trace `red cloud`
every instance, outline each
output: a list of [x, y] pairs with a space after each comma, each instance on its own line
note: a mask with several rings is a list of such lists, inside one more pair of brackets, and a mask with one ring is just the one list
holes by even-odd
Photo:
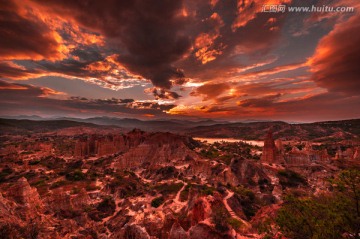
[[48, 1], [32, 0], [37, 3], [39, 8], [50, 13], [67, 20], [89, 30], [103, 34], [115, 53], [119, 54], [118, 61], [130, 71], [151, 80], [155, 86], [168, 89], [172, 86], [170, 80], [185, 77], [182, 71], [173, 66], [173, 63], [181, 58], [191, 46], [189, 37], [182, 32], [187, 18], [182, 14], [183, 10], [183, 1], [176, 1], [172, 0], [162, 1], [161, 4], [151, 1], [119, 1], [107, 0], [99, 1], [67, 0]]
[[360, 15], [355, 15], [347, 21], [336, 25], [334, 29], [326, 36], [322, 38], [313, 57], [309, 60], [309, 64], [313, 73], [312, 79], [320, 86], [328, 89], [329, 91], [346, 93], [350, 95], [360, 95], [360, 69], [359, 65], [360, 59]]
[[156, 116], [165, 116], [164, 110], [169, 110], [176, 106], [171, 104], [159, 104], [155, 102], [137, 102], [131, 99], [90, 99], [74, 97], [66, 99], [63, 97], [60, 99], [55, 97], [57, 94], [63, 94], [50, 88], [33, 86], [32, 85], [8, 83], [8, 82], [0, 80], [0, 100], [1, 104], [0, 115], [34, 114], [34, 112], [43, 115], [69, 115], [73, 114], [79, 117], [79, 111], [83, 116], [85, 113], [89, 116], [94, 115], [115, 115], [117, 114], [125, 116], [141, 116], [145, 114], [150, 114]]
[[42, 20], [29, 11], [22, 9], [12, 0], [0, 0], [1, 9], [0, 14], [0, 60], [26, 59], [37, 60], [45, 59], [50, 60], [55, 60], [63, 58], [61, 43], [60, 44], [61, 39], [59, 35], [48, 27]]
[[25, 79], [31, 77], [35, 77], [40, 75], [40, 71], [38, 70], [30, 70], [16, 64], [10, 61], [4, 61], [0, 62], [0, 78], [4, 78], [21, 79]]
[[220, 83], [218, 84], [206, 84], [201, 86], [197, 88], [192, 92], [191, 91], [190, 95], [195, 96], [203, 96], [203, 101], [213, 99], [220, 95], [227, 90], [231, 88], [230, 87], [227, 83]]
[[[238, 12], [238, 16], [237, 17], [233, 23], [232, 27], [234, 31], [238, 28], [246, 26], [250, 21], [256, 18], [258, 14], [261, 14], [264, 5], [280, 5], [287, 4], [291, 2], [291, 0], [250, 0], [246, 1], [242, 0], [238, 0], [237, 3]], [[264, 13], [262, 14], [266, 14], [268, 13]]]

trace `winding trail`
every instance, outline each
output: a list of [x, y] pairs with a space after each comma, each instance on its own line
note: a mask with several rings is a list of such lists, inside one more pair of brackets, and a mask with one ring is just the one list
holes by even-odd
[[232, 217], [240, 221], [244, 226], [248, 228], [249, 227], [251, 227], [251, 225], [246, 221], [237, 216], [235, 213], [228, 204], [228, 201], [226, 201], [234, 195], [234, 192], [229, 192], [231, 191], [227, 190], [228, 195], [223, 199], [223, 202], [227, 210], [231, 216]]
[[152, 183], [152, 180], [146, 179], [140, 175], [144, 170], [137, 170], [133, 171], [137, 177], [141, 179], [144, 183]]
[[181, 193], [185, 188], [187, 185], [184, 181], [180, 181], [183, 183], [183, 187], [178, 191], [175, 198], [174, 199], [174, 203], [176, 206], [175, 212], [179, 212], [181, 209], [187, 205], [187, 201], [183, 202], [180, 201], [180, 197]]

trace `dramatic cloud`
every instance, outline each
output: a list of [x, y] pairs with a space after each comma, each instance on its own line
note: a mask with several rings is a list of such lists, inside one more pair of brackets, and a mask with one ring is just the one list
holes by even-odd
[[[192, 33], [197, 32], [191, 53], [176, 64], [185, 71], [186, 76], [203, 82], [210, 81], [215, 81], [233, 76], [230, 72], [243, 69], [248, 69], [249, 65], [256, 65], [260, 62], [268, 61], [275, 58], [270, 52], [280, 40], [282, 27], [286, 18], [287, 13], [262, 13], [261, 9], [256, 11], [253, 18], [240, 27], [233, 27], [233, 23], [245, 16], [239, 13], [237, 8], [240, 3], [234, 0], [232, 1], [219, 1], [214, 5], [208, 6], [201, 1], [195, 6], [191, 5], [189, 8], [195, 8], [196, 12], [194, 19], [189, 31]], [[247, 7], [250, 9], [253, 4], [251, 4]]]
[[27, 114], [53, 115], [60, 112], [62, 115], [75, 116], [84, 115], [82, 116], [101, 115], [135, 117], [142, 117], [143, 115], [162, 116], [166, 116], [165, 112], [176, 106], [171, 104], [159, 104], [156, 102], [141, 102], [130, 99], [118, 99], [114, 98], [110, 99], [89, 99], [82, 97], [71, 97], [69, 98], [62, 96], [61, 99], [57, 99], [57, 95], [61, 95], [64, 93], [55, 91], [53, 89], [22, 84], [15, 84], [6, 82], [0, 80], [0, 99], [1, 103], [0, 110], [0, 115], [15, 115], [24, 113]]
[[147, 93], [151, 93], [155, 98], [156, 99], [168, 99], [172, 100], [173, 99], [177, 99], [181, 96], [175, 92], [174, 92], [167, 90], [159, 88], [153, 87], [154, 88], [149, 88], [145, 89], [146, 94]]
[[203, 96], [203, 100], [207, 100], [212, 99], [220, 95], [225, 91], [230, 89], [230, 87], [228, 84], [224, 83], [219, 83], [221, 84], [209, 84], [203, 85], [195, 89], [196, 90], [191, 93], [192, 96]]
[[315, 54], [309, 61], [313, 75], [312, 79], [320, 86], [326, 88], [330, 91], [339, 92], [343, 92], [352, 95], [360, 95], [360, 69], [359, 65], [360, 59], [360, 33], [360, 15], [355, 15], [347, 21], [336, 25], [334, 29], [320, 41]]
[[279, 99], [280, 95], [276, 94], [257, 98], [254, 98], [238, 102], [238, 105], [230, 105], [230, 106], [215, 104], [208, 104], [201, 106], [188, 106], [180, 105], [169, 110], [169, 113], [175, 115], [194, 116], [210, 118], [237, 119], [237, 120], [250, 119], [279, 120], [285, 120], [303, 122], [319, 121], [331, 119], [335, 120], [347, 118], [360, 118], [360, 112], [355, 110], [360, 103], [360, 97], [346, 97], [342, 94], [336, 93], [322, 93], [320, 94], [299, 100], [281, 101]]
[[24, 67], [18, 65], [10, 61], [4, 61], [0, 62], [0, 78], [5, 78], [20, 79], [32, 77], [37, 76], [40, 74], [40, 71], [35, 69], [27, 69]]
[[[172, 115], [232, 119], [249, 118], [286, 119], [331, 117], [331, 113], [345, 117], [356, 116], [359, 112], [355, 106], [359, 102], [360, 86], [358, 62], [360, 57], [360, 17], [358, 9], [351, 13], [319, 13], [263, 12], [263, 7], [282, 4], [289, 6], [312, 6], [303, 1], [283, 0], [167, 0], [163, 1], [149, 0], [118, 1], [113, 0], [0, 0], [0, 66], [1, 114], [25, 113], [55, 115], [66, 114], [132, 116], [167, 117]], [[320, 5], [360, 7], [358, 0], [325, 1], [309, 3]], [[340, 104], [349, 104], [341, 109]], [[18, 80], [22, 80], [22, 84], [15, 84]]]
[[14, 84], [10, 83], [0, 80], [0, 85], [1, 97], [2, 107], [6, 107], [7, 102], [8, 103], [23, 104], [28, 104], [28, 102], [21, 102], [24, 100], [27, 101], [28, 97], [40, 98], [44, 98], [49, 96], [60, 95], [64, 93], [60, 92], [59, 92], [49, 88], [45, 87], [35, 87], [30, 85], [20, 84]]
[[108, 56], [105, 58], [95, 50], [89, 47], [82, 49], [78, 49], [70, 53], [74, 56], [76, 56], [81, 60], [68, 59], [56, 62], [41, 61], [37, 63], [39, 67], [48, 72], [52, 72], [48, 75], [62, 75], [66, 76], [77, 77], [84, 80], [101, 86], [105, 88], [109, 88], [115, 90], [134, 87], [133, 86], [145, 84], [146, 80], [140, 76], [130, 72], [122, 65], [116, 61], [117, 56], [116, 54]]
[[[211, 2], [203, 0], [196, 3], [184, 0], [166, 1], [159, 4], [155, 1], [145, 1], [139, 0], [128, 2], [107, 0], [99, 2], [91, 2], [76, 0], [72, 1], [68, 0], [52, 1], [30, 0], [22, 4], [17, 0], [8, 0], [6, 13], [13, 14], [24, 18], [23, 26], [38, 24], [35, 29], [43, 31], [41, 36], [53, 36], [57, 44], [55, 48], [56, 57], [45, 54], [39, 57], [27, 51], [21, 51], [23, 55], [21, 59], [44, 60], [25, 64], [33, 66], [27, 70], [43, 71], [48, 75], [55, 75], [75, 77], [115, 90], [130, 87], [141, 84], [146, 79], [150, 79], [155, 87], [161, 88], [167, 92], [172, 87], [174, 82], [185, 82], [185, 73], [194, 78], [201, 78], [205, 81], [216, 78], [221, 72], [240, 67], [247, 68], [247, 63], [238, 62], [238, 57], [247, 54], [267, 53], [280, 36], [279, 31], [284, 19], [283, 14], [264, 14], [256, 10], [254, 17], [245, 24], [234, 31], [233, 24], [241, 18], [238, 8], [242, 8], [240, 3], [235, 0], [224, 2]], [[14, 33], [22, 42], [16, 45], [26, 46], [35, 42], [20, 32]], [[43, 50], [48, 48], [45, 43], [31, 48]], [[5, 75], [2, 77], [19, 79], [12, 75]], [[5, 50], [11, 52], [12, 48], [5, 45]], [[6, 33], [2, 33], [4, 40], [9, 38]], [[240, 12], [248, 12], [248, 6]], [[14, 56], [10, 59], [19, 59]], [[50, 46], [52, 41], [48, 39]]]
[[55, 60], [63, 58], [61, 43], [61, 37], [56, 32], [52, 30], [39, 18], [30, 11], [20, 10], [19, 6], [14, 1], [8, 0], [0, 0], [0, 56], [0, 60], [27, 59], [36, 60], [46, 59], [51, 60]]
[[12, 84], [4, 81], [0, 81], [0, 90], [25, 90], [29, 89], [25, 86], [17, 84]]
[[274, 102], [275, 101], [280, 98], [281, 94], [277, 94], [273, 95], [266, 96], [259, 98], [255, 98], [243, 100], [238, 103], [239, 106], [245, 107], [262, 108], [271, 106]]
[[184, 77], [182, 71], [174, 67], [172, 63], [178, 60], [190, 48], [190, 41], [186, 34], [181, 31], [186, 22], [186, 17], [182, 14], [183, 10], [183, 5], [182, 1], [176, 0], [167, 0], [160, 3], [156, 1], [116, 1], [110, 0], [89, 2], [80, 0], [69, 0], [45, 1], [35, 0], [48, 11], [55, 13], [64, 18], [68, 18], [72, 19], [81, 26], [101, 33], [105, 35], [117, 50], [119, 54], [118, 60], [127, 68], [131, 71], [139, 74], [146, 78], [151, 80], [155, 86], [161, 87], [169, 89], [171, 86], [170, 79]]
[[220, 37], [220, 29], [224, 24], [223, 20], [221, 18], [218, 13], [213, 13], [207, 20], [208, 24], [213, 26], [213, 30], [208, 33], [200, 33], [195, 40], [195, 49], [196, 47], [195, 57], [203, 63], [201, 64], [205, 64], [208, 62], [215, 60], [217, 56], [222, 54], [222, 50], [227, 47], [220, 43], [217, 47], [215, 44], [215, 40], [219, 37]]
[[279, 66], [269, 69], [258, 71], [247, 73], [241, 73], [237, 76], [240, 76], [240, 78], [253, 78], [267, 76], [277, 74], [282, 72], [295, 70], [301, 68], [306, 67], [306, 64], [304, 63], [296, 63], [294, 64]]
[[233, 30], [235, 30], [238, 28], [246, 26], [249, 22], [257, 17], [259, 13], [261, 13], [264, 8], [264, 6], [268, 12], [270, 5], [277, 5], [275, 6], [287, 4], [291, 2], [291, 0], [242, 0], [238, 0], [237, 6], [238, 10], [238, 14], [232, 26]]

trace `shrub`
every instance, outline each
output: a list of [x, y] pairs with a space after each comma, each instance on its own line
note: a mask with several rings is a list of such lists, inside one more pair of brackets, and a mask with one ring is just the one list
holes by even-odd
[[242, 222], [234, 218], [229, 218], [228, 221], [228, 223], [234, 230], [239, 231], [240, 227], [242, 226]]
[[167, 183], [163, 184], [162, 184], [155, 186], [155, 189], [163, 195], [175, 194], [176, 193], [183, 187], [183, 183], [165, 184]]
[[229, 221], [230, 217], [226, 209], [222, 207], [217, 208], [213, 209], [211, 217], [213, 224], [214, 222], [215, 228], [215, 229], [221, 232], [225, 232], [229, 230], [228, 223], [228, 219]]
[[161, 197], [158, 197], [152, 200], [151, 202], [151, 206], [155, 208], [157, 208], [164, 203], [165, 200], [163, 196], [159, 196]]
[[214, 188], [205, 186], [200, 192], [201, 194], [206, 195], [213, 195], [213, 193], [215, 189]]
[[40, 163], [40, 160], [30, 160], [28, 163], [28, 165], [36, 165]]
[[42, 179], [38, 181], [30, 185], [37, 187], [47, 186], [45, 185], [47, 185], [46, 180]]
[[296, 187], [300, 185], [307, 185], [307, 182], [305, 178], [301, 175], [293, 171], [289, 170], [279, 170], [278, 173], [279, 181], [283, 188], [288, 187]]
[[188, 198], [190, 189], [192, 185], [191, 184], [187, 184], [184, 189], [185, 190], [181, 191], [180, 196], [180, 201], [183, 202], [187, 200]]
[[59, 180], [61, 181], [54, 182], [50, 187], [50, 189], [54, 189], [65, 185], [67, 184], [67, 182], [63, 180]]
[[237, 199], [241, 205], [242, 207], [242, 209], [246, 217], [249, 219], [254, 216], [257, 210], [256, 203], [256, 197], [254, 192], [249, 189], [242, 186], [237, 186], [239, 187], [233, 188], [233, 190]]
[[77, 194], [80, 192], [80, 189], [76, 187], [74, 187], [73, 189], [72, 187], [71, 193], [72, 195]]
[[87, 184], [85, 188], [86, 190], [87, 191], [92, 191], [100, 189], [100, 187], [90, 184], [88, 184], [88, 186]]
[[85, 173], [84, 175], [82, 171], [77, 169], [77, 170], [74, 171], [66, 174], [65, 177], [67, 180], [72, 181], [78, 181], [85, 180], [86, 178]]
[[360, 209], [359, 211], [360, 200], [359, 196], [360, 190], [360, 170], [347, 170], [340, 173], [337, 179], [333, 180], [334, 192], [329, 195], [322, 195], [305, 198], [299, 198], [293, 195], [289, 195], [285, 198], [283, 206], [279, 211], [275, 221], [284, 235], [288, 238], [300, 239], [305, 238], [315, 239], [320, 238], [359, 238], [360, 232]]
[[110, 197], [107, 197], [103, 199], [101, 203], [97, 206], [97, 210], [104, 213], [108, 215], [111, 215], [115, 212], [116, 206], [114, 199]]

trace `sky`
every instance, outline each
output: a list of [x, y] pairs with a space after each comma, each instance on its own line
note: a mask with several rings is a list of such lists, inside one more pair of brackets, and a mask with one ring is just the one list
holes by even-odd
[[[239, 121], [252, 119], [304, 122], [360, 118], [360, 2], [356, 0], [192, 0], [100, 0], [0, 0], [0, 116], [35, 115], [46, 117], [77, 117], [81, 118], [104, 116], [124, 118], [155, 119], [169, 118], [184, 119], [209, 119]], [[354, 7], [352, 12], [291, 12], [288, 8], [297, 6]], [[262, 11], [271, 5], [287, 7], [285, 11], [274, 12]]]

